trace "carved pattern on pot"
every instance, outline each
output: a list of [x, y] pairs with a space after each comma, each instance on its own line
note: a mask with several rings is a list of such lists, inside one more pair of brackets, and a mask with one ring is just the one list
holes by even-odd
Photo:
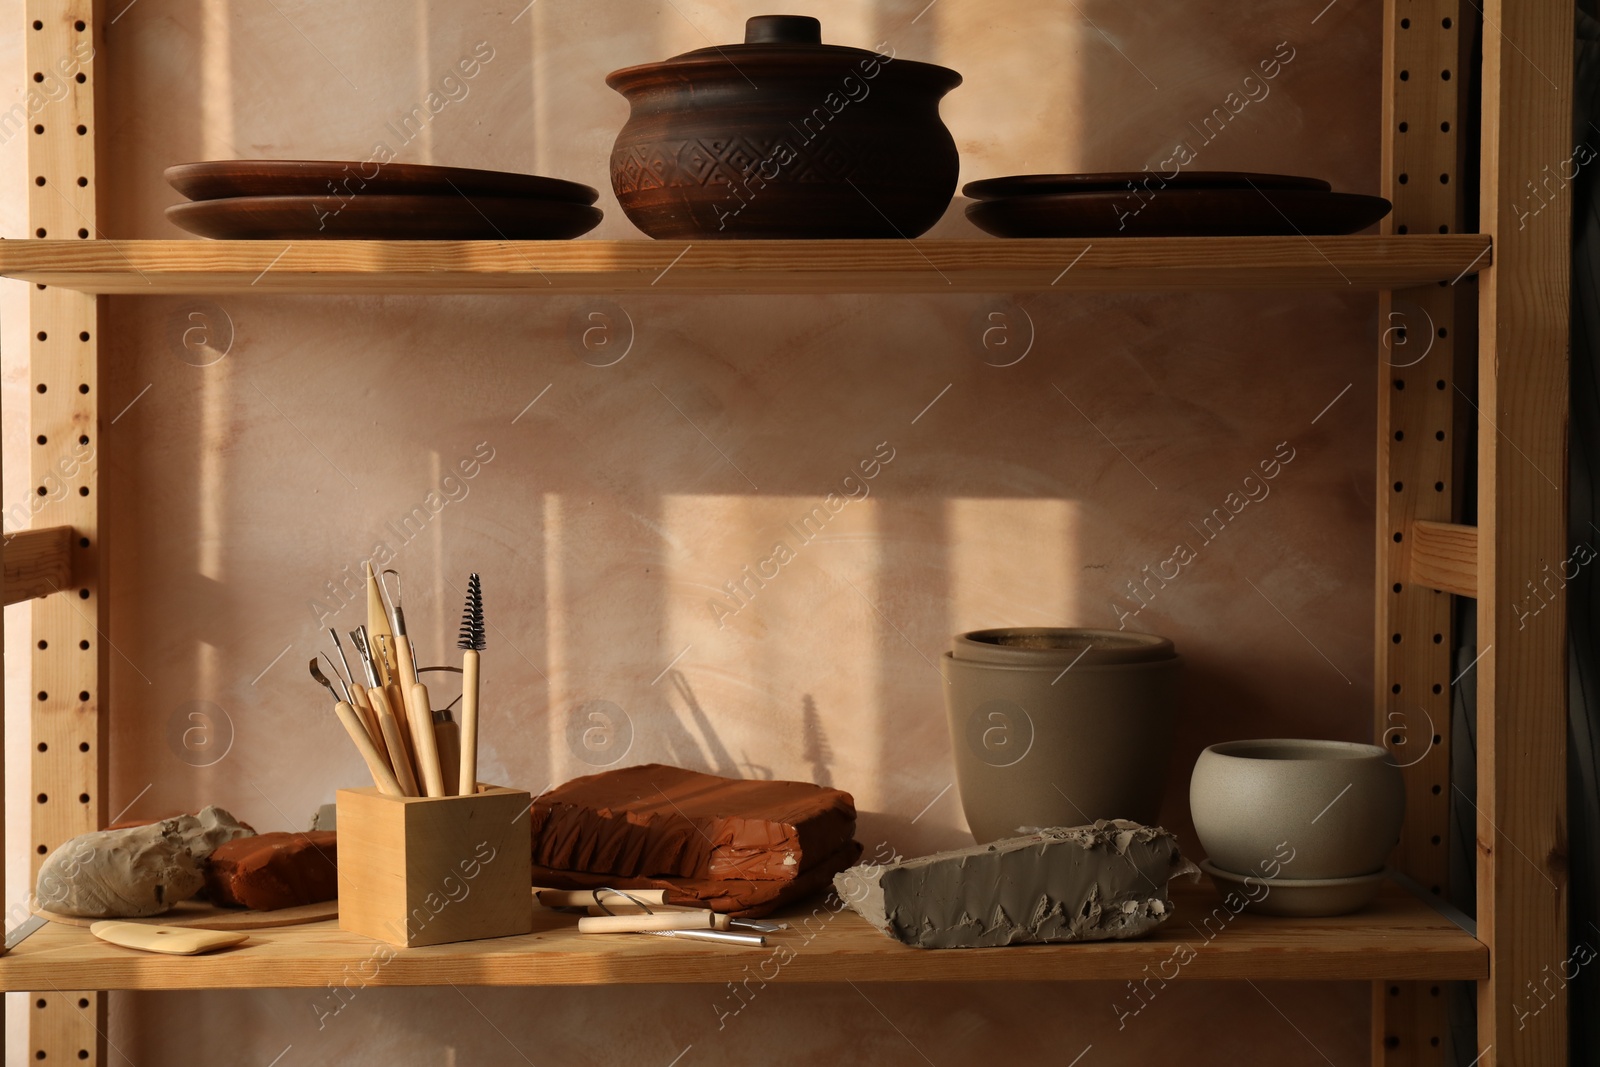
[[858, 171], [875, 163], [869, 153], [846, 151], [836, 138], [821, 136], [796, 149], [794, 140], [781, 138], [763, 142], [742, 136], [711, 139], [698, 139], [619, 145], [611, 158], [612, 183], [618, 196], [651, 189], [719, 185], [747, 187], [774, 181], [831, 184], [848, 180]]

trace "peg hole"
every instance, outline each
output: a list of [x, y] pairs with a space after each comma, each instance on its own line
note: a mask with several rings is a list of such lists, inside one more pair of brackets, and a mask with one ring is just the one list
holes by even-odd
[[88, 184], [88, 178], [85, 176], [80, 176], [77, 180], [78, 187], [86, 187]]
[[39, 855], [45, 855], [48, 851], [48, 846], [41, 844], [37, 846], [36, 850]]
[[1394, 644], [1400, 644], [1402, 639], [1400, 633], [1396, 633], [1391, 635], [1391, 642]]
[[1393, 436], [1395, 441], [1404, 441], [1404, 430], [1396, 430]]
[[41, 124], [36, 124], [34, 128], [35, 135], [41, 135], [45, 132], [45, 127]]
[[[1403, 29], [1408, 29], [1410, 25], [1410, 21], [1409, 18], [1403, 18], [1400, 22], [1400, 27]], [[1395, 987], [1393, 991], [1395, 995], [1398, 995], [1398, 987]]]
[[1441, 785], [1436, 784], [1431, 787], [1431, 791], [1433, 795], [1437, 795], [1441, 794], [1442, 790]]
[[1448, 184], [1450, 179], [1448, 173], [1440, 173], [1439, 180], [1441, 184]]
[[[1437, 332], [1440, 338], [1444, 338], [1448, 337], [1448, 329], [1444, 327], [1440, 327]], [[1441, 388], [1443, 387], [1441, 383]]]
[[90, 801], [90, 795], [86, 793], [79, 794], [79, 802], [83, 804], [88, 804]]
[[1402, 584], [1397, 582], [1393, 584], [1392, 588], [1393, 592], [1397, 594], [1401, 593], [1403, 588]]
[[1404, 487], [1404, 483], [1400, 481], [1396, 481], [1393, 486], [1395, 492], [1402, 492]]
[[89, 232], [87, 228], [79, 228], [77, 234], [80, 239], [87, 239], [89, 236]]
[[87, 134], [88, 131], [85, 125], [80, 124], [76, 127], [76, 131], [79, 136], [83, 136]]
[[1397, 233], [1402, 234], [1406, 234], [1408, 231], [1408, 226], [1402, 224], [1397, 227]]
[[42, 186], [46, 185], [46, 179], [43, 175], [35, 177], [35, 182], [37, 186]]
[[1400, 683], [1394, 683], [1391, 687], [1391, 692], [1394, 694], [1398, 694], [1402, 692], [1402, 687]]
[[37, 699], [42, 702], [48, 700], [48, 695], [47, 691], [42, 691], [42, 690], [37, 693]]
[[1398, 531], [1393, 534], [1393, 541], [1396, 543], [1401, 543], [1403, 539], [1403, 536], [1401, 532]]
[[1435, 695], [1442, 693], [1442, 685], [1438, 684], [1434, 684], [1432, 687], [1432, 691]]
[[1405, 386], [1405, 381], [1402, 379], [1394, 379], [1394, 385], [1397, 390], [1404, 390]]
[[1403, 70], [1399, 72], [1399, 79], [1402, 81], [1409, 81], [1409, 70]]
[[[32, 24], [34, 30], [39, 31], [43, 29], [43, 22], [40, 20], [34, 20]], [[43, 1006], [41, 1001], [41, 1007]]]
[[82, 72], [80, 72], [75, 75], [75, 81], [80, 84], [86, 83], [86, 75]]
[[80, 588], [78, 596], [83, 600], [87, 600], [91, 594], [87, 588]]
[[1450, 122], [1446, 121], [1441, 123], [1440, 129], [1442, 133], [1449, 133], [1451, 128]]
[[1451, 74], [1450, 70], [1446, 69], [1441, 71], [1441, 79], [1448, 82], [1451, 78]]
[[1398, 125], [1398, 130], [1400, 133], [1404, 133], [1408, 132], [1408, 122], [1402, 120]]
[[1435, 437], [1436, 441], [1441, 441], [1441, 442], [1445, 440], [1445, 431], [1441, 430], [1435, 432]]
[[79, 745], [79, 751], [85, 753], [86, 753], [90, 750], [90, 746], [88, 742], [81, 742]]
[[80, 998], [77, 1005], [81, 1008], [88, 1008], [90, 1001], [86, 998]]
[[1442, 634], [1438, 633], [1435, 633], [1432, 639], [1435, 644], [1442, 644]]
[[89, 702], [91, 694], [87, 691], [80, 691], [79, 696], [79, 702]]
[[[88, 537], [80, 537], [78, 543], [81, 548], [88, 548], [90, 544]], [[83, 647], [87, 647], [86, 642]]]
[[81, 331], [79, 335], [80, 341], [84, 342], [88, 342], [92, 335], [87, 331]]
[[1450, 231], [1448, 225], [1440, 225], [1439, 229], [1439, 233], [1446, 234]]
[[46, 445], [48, 440], [47, 437], [48, 436], [40, 434], [36, 439], [37, 444], [42, 445]]
[[48, 795], [44, 793], [39, 793], [36, 798], [37, 803], [42, 805], [48, 802]]
[[44, 650], [48, 648], [48, 642], [45, 640], [41, 640], [37, 642], [37, 646], [40, 650]]
[[44, 742], [40, 742], [37, 746], [37, 751], [42, 752], [48, 751], [48, 744]]
[[1434, 487], [1436, 492], [1443, 492], [1446, 484], [1441, 481], [1435, 483]]
[[41, 226], [40, 228], [36, 229], [36, 236], [41, 239], [47, 237], [47, 230]]
[[76, 20], [74, 23], [74, 29], [79, 32], [86, 30], [86, 23], [82, 20]]
[[1431, 843], [1436, 846], [1441, 844], [1442, 838], [1438, 835], [1433, 835], [1431, 838]]
[[1447, 30], [1452, 28], [1452, 19], [1448, 17], [1442, 18], [1442, 27]]
[[33, 75], [33, 80], [37, 83], [42, 83], [44, 79], [44, 75], [40, 72], [35, 72]]
[[86, 639], [80, 641], [79, 646], [81, 650], [88, 650], [90, 647], [90, 642]]
[[88, 487], [84, 486], [79, 488], [79, 495], [85, 497], [90, 496], [90, 491]]
[[82, 394], [86, 394], [90, 391], [89, 387], [87, 383], [81, 383], [77, 390]]

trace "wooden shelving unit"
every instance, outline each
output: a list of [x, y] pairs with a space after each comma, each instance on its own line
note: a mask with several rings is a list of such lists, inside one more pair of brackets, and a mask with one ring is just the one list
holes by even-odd
[[[902, 948], [840, 914], [812, 938], [799, 928], [773, 938], [796, 949], [782, 981], [1133, 980], [1185, 943], [1196, 948], [1183, 979], [1353, 979], [1373, 982], [1372, 1063], [1443, 1067], [1444, 1003], [1425, 983], [1456, 979], [1478, 983], [1477, 1066], [1566, 1062], [1566, 1002], [1557, 990], [1531, 1023], [1516, 1017], [1518, 1000], [1565, 958], [1565, 618], [1560, 596], [1524, 626], [1510, 608], [1542, 565], [1565, 557], [1566, 492], [1541, 472], [1565, 472], [1568, 209], [1566, 186], [1541, 195], [1540, 226], [1524, 226], [1515, 204], [1523, 186], [1570, 154], [1573, 4], [1558, 0], [1488, 0], [1481, 79], [1467, 77], [1460, 0], [1385, 0], [1382, 190], [1396, 205], [1376, 236], [1066, 241], [701, 242], [244, 242], [72, 240], [96, 233], [95, 78], [81, 74], [29, 137], [30, 227], [40, 239], [0, 242], [0, 274], [39, 283], [30, 295], [34, 477], [43, 482], [81, 446], [99, 447], [99, 322], [105, 294], [631, 292], [790, 294], [1305, 289], [1376, 291], [1386, 342], [1375, 361], [1378, 404], [1374, 725], [1382, 738], [1396, 713], [1423, 707], [1443, 758], [1406, 770], [1410, 810], [1395, 864], [1427, 891], [1442, 892], [1449, 825], [1450, 684], [1449, 595], [1477, 597], [1477, 925], [1471, 934], [1394, 885], [1370, 912], [1313, 922], [1240, 916], [1213, 940], [1187, 923], [1215, 906], [1209, 891], [1182, 893], [1178, 918], [1140, 942], [934, 953]], [[576, 938], [543, 919], [535, 935], [401, 952], [324, 925], [258, 933], [242, 948], [198, 960], [146, 956], [100, 943], [81, 929], [47, 926], [0, 959], [0, 988], [35, 990], [30, 1043], [38, 1060], [105, 1063], [105, 997], [85, 990], [323, 986], [364, 962], [388, 956], [369, 985], [521, 985], [728, 981], [741, 976], [752, 955], [668, 942]], [[52, 847], [106, 819], [106, 570], [96, 464], [67, 478], [75, 489], [39, 513], [40, 533], [13, 543], [27, 558], [6, 560], [7, 593], [46, 594], [45, 580], [77, 592], [41, 598], [34, 610], [33, 776], [41, 794], [92, 797], [92, 803], [35, 805], [29, 853]], [[1456, 296], [1471, 285], [1477, 296], [1477, 528], [1459, 526], [1455, 470], [1453, 351], [1472, 310]], [[24, 32], [31, 71], [99, 37], [104, 20], [96, 0], [28, 0]], [[1482, 84], [1480, 233], [1463, 233], [1461, 85]], [[1400, 309], [1426, 321], [1433, 361], [1423, 374], [1395, 356], [1392, 316]]]
[[1478, 234], [1287, 237], [1145, 238], [1114, 240], [880, 240], [704, 242], [606, 241], [496, 242], [371, 241], [286, 242], [173, 240], [37, 240], [0, 243], [0, 274], [90, 294], [343, 293], [436, 294], [526, 292], [827, 293], [1034, 292], [1052, 290], [1390, 289], [1459, 282], [1492, 264], [1490, 240]]
[[1177, 915], [1147, 938], [1133, 941], [955, 951], [918, 950], [889, 940], [847, 909], [836, 913], [821, 905], [780, 916], [791, 928], [770, 935], [768, 948], [743, 950], [647, 937], [578, 935], [572, 917], [536, 908], [534, 934], [402, 951], [339, 929], [335, 921], [252, 932], [247, 944], [221, 953], [190, 958], [141, 953], [103, 943], [81, 928], [50, 924], [0, 961], [0, 986], [6, 989], [48, 989], [52, 983], [114, 989], [188, 989], [328, 986], [360, 973], [366, 986], [470, 985], [527, 986], [737, 982], [770, 957], [781, 982], [836, 982], [1137, 980], [1176, 969], [1187, 979], [1480, 980], [1488, 975], [1488, 950], [1474, 937], [1399, 886], [1390, 883], [1378, 903], [1363, 913], [1335, 918], [1295, 920], [1231, 914], [1208, 886], [1176, 889]]

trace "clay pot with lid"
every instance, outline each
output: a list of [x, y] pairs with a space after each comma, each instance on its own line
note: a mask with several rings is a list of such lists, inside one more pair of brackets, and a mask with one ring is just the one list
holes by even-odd
[[939, 115], [939, 99], [963, 80], [954, 70], [857, 48], [822, 44], [820, 21], [806, 16], [770, 15], [748, 19], [744, 43], [698, 49], [663, 61], [616, 70], [606, 83], [629, 99], [632, 111], [614, 146], [610, 166], [612, 185], [625, 215], [653, 238], [910, 238], [922, 234], [938, 220], [954, 196], [958, 167], [957, 147]]
[[1088, 629], [1016, 628], [981, 630], [958, 635], [943, 658], [948, 718], [961, 801], [974, 836], [980, 843], [1011, 836], [1024, 827], [1075, 826], [1115, 817], [1152, 825], [1158, 818], [1165, 789], [1182, 662], [1170, 640], [1152, 635]]

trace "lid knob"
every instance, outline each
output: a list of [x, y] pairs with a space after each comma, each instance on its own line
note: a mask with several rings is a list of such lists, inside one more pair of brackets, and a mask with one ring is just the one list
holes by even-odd
[[744, 44], [776, 44], [821, 45], [821, 29], [819, 20], [809, 16], [783, 15], [765, 15], [748, 18]]

